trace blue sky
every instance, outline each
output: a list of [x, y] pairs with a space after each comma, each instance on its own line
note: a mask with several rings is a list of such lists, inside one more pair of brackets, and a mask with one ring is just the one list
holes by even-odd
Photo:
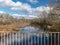
[[34, 8], [40, 6], [47, 6], [47, 5], [49, 2], [49, 0], [36, 0], [39, 2], [35, 3], [28, 2], [30, 1], [28, 0], [12, 0], [15, 2], [19, 1], [23, 3], [28, 3], [29, 4]]
[[9, 14], [13, 14], [11, 15], [15, 14], [20, 15], [39, 15], [41, 11], [42, 12], [43, 10], [47, 10], [45, 11], [49, 10], [48, 4], [49, 2], [49, 0], [0, 0], [0, 12], [5, 12]]

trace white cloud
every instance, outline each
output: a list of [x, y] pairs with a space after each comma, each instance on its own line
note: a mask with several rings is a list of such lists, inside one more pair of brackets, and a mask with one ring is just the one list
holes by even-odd
[[6, 14], [6, 12], [2, 11], [0, 11], [0, 14]]
[[0, 2], [0, 6], [7, 7], [5, 8], [9, 8], [15, 3], [10, 0], [9, 1], [7, 0], [1, 0]]
[[38, 3], [38, 0], [27, 0], [31, 3]]
[[22, 18], [29, 19], [38, 18], [37, 14], [36, 16], [34, 15], [24, 15], [14, 14], [10, 15], [13, 16], [15, 18], [21, 19]]
[[[49, 9], [49, 7], [41, 6], [34, 8], [33, 8], [27, 3], [23, 3], [18, 1], [17, 3], [16, 1], [16, 3], [11, 0], [0, 0], [0, 6], [2, 6], [10, 9], [16, 11], [21, 11], [19, 12], [23, 11], [21, 12], [27, 12], [28, 14], [39, 15], [40, 13], [41, 12], [45, 10], [47, 12], [49, 12], [50, 7]], [[31, 2], [37, 2], [39, 0], [28, 0]]]
[[30, 12], [31, 8], [31, 6], [27, 4], [23, 4], [19, 6], [15, 6], [11, 7], [11, 10], [19, 11]]
[[40, 6], [36, 8], [31, 8], [31, 10], [32, 12], [30, 13], [34, 14], [39, 15], [41, 12], [46, 11], [46, 13], [48, 13], [50, 9], [49, 7], [41, 6]]
[[[22, 19], [24, 16], [25, 19], [29, 19], [38, 18], [37, 16], [33, 15], [27, 15], [15, 14], [8, 14], [11, 16], [18, 19]], [[5, 12], [3, 11], [0, 11], [0, 15], [3, 14], [3, 15], [8, 13]]]

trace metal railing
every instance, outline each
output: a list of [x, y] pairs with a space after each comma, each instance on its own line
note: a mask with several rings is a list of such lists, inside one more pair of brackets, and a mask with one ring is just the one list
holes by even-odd
[[14, 32], [10, 33], [6, 32], [0, 32], [0, 45], [60, 45], [60, 32]]

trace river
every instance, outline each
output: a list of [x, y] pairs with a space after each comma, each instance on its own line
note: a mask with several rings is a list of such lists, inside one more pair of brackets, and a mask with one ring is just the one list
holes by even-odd
[[[48, 42], [48, 39], [50, 40], [49, 35], [48, 33], [42, 34], [42, 35], [38, 33], [35, 32], [45, 32], [43, 29], [40, 29], [36, 27], [30, 26], [26, 26], [28, 27], [20, 28], [18, 33], [12, 34], [8, 36], [3, 37], [2, 40], [2, 44], [0, 41], [1, 44], [0, 45], [48, 45], [48, 43], [50, 44], [52, 42]], [[28, 33], [31, 32], [30, 34]], [[49, 31], [45, 31], [47, 32]], [[45, 38], [44, 36], [45, 34]], [[44, 42], [44, 40], [45, 40], [45, 41]]]

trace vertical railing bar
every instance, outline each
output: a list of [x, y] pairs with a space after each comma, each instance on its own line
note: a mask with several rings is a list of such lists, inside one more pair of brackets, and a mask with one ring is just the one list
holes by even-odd
[[11, 38], [13, 43], [11, 44], [14, 45], [14, 37], [13, 39], [14, 35], [15, 34], [11, 33], [12, 34], [12, 38]]
[[[17, 32], [16, 35], [16, 41], [18, 41], [17, 38]], [[17, 45], [18, 42], [16, 42], [16, 45]]]
[[49, 45], [49, 37], [48, 35], [47, 40], [48, 40], [47, 45]]
[[[36, 45], [36, 37], [35, 38], [35, 45]], [[36, 35], [36, 33], [34, 34]]]
[[1, 32], [0, 34], [0, 45], [1, 45]]
[[44, 45], [45, 45], [45, 40], [46, 36], [45, 38], [46, 33], [44, 33]]
[[15, 35], [14, 40], [15, 41], [16, 41], [16, 43], [14, 43], [14, 45], [16, 44], [16, 45], [17, 45], [17, 38], [17, 33], [14, 33], [14, 37]]
[[17, 31], [17, 45], [19, 45], [19, 44], [18, 41], [19, 43], [18, 36], [19, 36]]
[[7, 45], [7, 41], [8, 43], [7, 38], [7, 32], [6, 35], [6, 45]]
[[11, 45], [11, 32], [10, 34], [10, 45]]
[[32, 35], [31, 37], [31, 45], [32, 45]]
[[44, 33], [41, 33], [41, 45], [42, 45], [42, 34]]
[[55, 45], [57, 44], [57, 33], [55, 33]]
[[[49, 45], [49, 42], [50, 40], [49, 40], [49, 37], [50, 35], [48, 36], [48, 45]], [[50, 33], [49, 33], [50, 34]]]
[[27, 34], [28, 38], [28, 45], [29, 45], [29, 34]]
[[5, 31], [4, 33], [4, 45], [5, 45]]
[[[8, 36], [7, 41], [9, 37], [9, 34], [7, 34]], [[7, 45], [9, 42], [8, 40], [8, 42]]]
[[8, 31], [7, 33], [7, 45], [8, 45]]
[[26, 45], [26, 33], [24, 33], [24, 36], [25, 40], [24, 38], [25, 42], [25, 45]]
[[56, 45], [56, 39], [57, 41], [56, 36], [56, 32], [55, 35], [55, 45]]
[[0, 33], [0, 45], [1, 45], [1, 31]]
[[[36, 43], [35, 41], [36, 44], [35, 45], [37, 44], [37, 40], [35, 36]], [[34, 34], [37, 36], [37, 33]]]
[[17, 33], [17, 45], [18, 45], [18, 31]]
[[18, 41], [18, 36], [19, 36], [17, 31], [17, 45], [18, 45], [19, 39]]
[[[36, 37], [34, 37], [34, 45], [36, 45], [35, 42], [36, 44], [35, 40], [36, 42]], [[36, 35], [36, 33], [33, 34]]]
[[1, 34], [1, 45], [2, 45], [2, 32]]
[[25, 45], [26, 45], [26, 32], [25, 34]]
[[52, 45], [52, 32], [51, 34], [51, 45]]
[[[15, 34], [14, 32], [14, 37], [15, 35], [14, 40], [15, 41], [17, 41], [17, 33]], [[16, 44], [17, 45], [17, 42], [14, 42], [14, 45]]]
[[[14, 37], [13, 35], [13, 40], [15, 41], [15, 33], [14, 31], [13, 33]], [[14, 42], [13, 41], [14, 45], [15, 45], [15, 42]]]
[[[22, 39], [23, 40], [23, 34], [22, 32]], [[23, 45], [23, 42], [22, 40], [22, 43], [22, 45]]]
[[38, 45], [39, 45], [39, 33], [37, 34], [38, 36]]
[[14, 34], [13, 39], [13, 45], [15, 45], [14, 42], [15, 44], [14, 40], [15, 42], [15, 33], [13, 31], [13, 36]]
[[14, 32], [12, 33], [13, 35], [12, 34], [13, 37], [13, 45], [14, 45]]
[[3, 34], [3, 45], [4, 45], [4, 32]]
[[60, 41], [59, 36], [60, 33], [58, 33], [58, 45], [59, 45], [59, 39]]
[[[22, 33], [22, 40], [24, 40], [23, 37], [24, 39], [24, 33]], [[22, 45], [23, 45], [23, 41], [22, 41]]]
[[54, 32], [54, 45], [56, 45], [56, 36]]
[[[24, 40], [24, 35], [26, 33], [23, 33], [23, 39]], [[25, 41], [23, 41], [23, 45], [24, 45], [24, 42]]]
[[18, 33], [19, 35], [19, 40], [18, 38], [19, 42], [19, 45], [20, 45], [20, 33]]

